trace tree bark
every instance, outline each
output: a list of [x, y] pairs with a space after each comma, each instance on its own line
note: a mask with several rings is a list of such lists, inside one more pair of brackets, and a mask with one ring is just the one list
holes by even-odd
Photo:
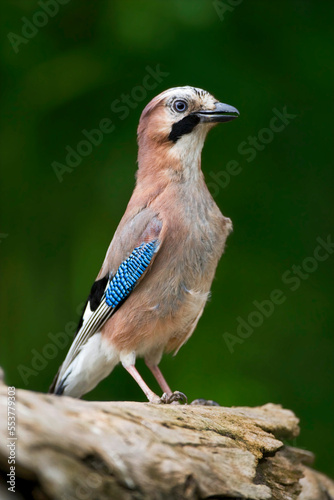
[[325, 476], [309, 468], [313, 458], [311, 453], [285, 445], [284, 440], [293, 440], [299, 433], [298, 420], [292, 412], [270, 403], [258, 408], [239, 407], [231, 408], [184, 405], [156, 405], [134, 402], [91, 402], [16, 389], [15, 495], [8, 491], [8, 443], [14, 443], [7, 428], [7, 386], [0, 384], [0, 498], [48, 500], [83, 500], [202, 499], [210, 498], [264, 500], [326, 500], [334, 498], [334, 483]]

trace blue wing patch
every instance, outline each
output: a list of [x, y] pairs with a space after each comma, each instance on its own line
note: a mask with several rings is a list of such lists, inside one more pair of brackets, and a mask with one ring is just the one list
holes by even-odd
[[[95, 282], [88, 300], [88, 317], [84, 319], [85, 313], [84, 313], [77, 333], [63, 364], [55, 378], [49, 391], [58, 394], [62, 394], [67, 385], [66, 382], [72, 371], [71, 364], [92, 335], [101, 329], [104, 324], [112, 315], [116, 307], [120, 305], [129, 295], [134, 288], [140, 278], [148, 267], [153, 257], [159, 246], [159, 241], [156, 239], [147, 243], [143, 243], [139, 246], [135, 248], [128, 258], [120, 265], [115, 274], [110, 280], [108, 285], [105, 281], [110, 278], [107, 276]], [[107, 287], [100, 300], [99, 304], [97, 305], [99, 298], [104, 287]]]
[[137, 282], [149, 265], [156, 250], [159, 242], [155, 240], [148, 243], [143, 243], [138, 247], [136, 247], [130, 255], [119, 267], [111, 281], [105, 293], [105, 301], [108, 306], [114, 308], [118, 305], [131, 293]]

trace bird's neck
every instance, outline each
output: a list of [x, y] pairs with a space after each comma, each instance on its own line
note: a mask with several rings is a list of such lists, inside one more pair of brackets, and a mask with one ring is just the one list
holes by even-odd
[[181, 138], [174, 144], [170, 142], [154, 143], [147, 138], [143, 138], [139, 141], [137, 183], [146, 182], [162, 183], [177, 182], [195, 182], [202, 177], [201, 166], [201, 153], [204, 143], [205, 136], [200, 136], [190, 134]]

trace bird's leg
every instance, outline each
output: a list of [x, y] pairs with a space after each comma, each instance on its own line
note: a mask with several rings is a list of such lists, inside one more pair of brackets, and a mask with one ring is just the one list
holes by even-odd
[[150, 370], [158, 383], [163, 392], [167, 394], [169, 397], [172, 393], [172, 390], [171, 390], [162, 373], [158, 366], [150, 363], [146, 360], [145, 361], [145, 362], [147, 366]]
[[178, 391], [172, 392], [162, 373], [157, 364], [153, 364], [149, 362], [149, 361], [145, 359], [146, 364], [154, 376], [163, 392], [161, 400], [164, 403], [168, 404], [172, 403], [176, 403], [180, 401], [187, 403], [187, 397], [183, 393]]
[[124, 367], [137, 383], [140, 387], [146, 396], [150, 403], [161, 403], [163, 402], [147, 385], [137, 370], [134, 365], [127, 365], [123, 364]]

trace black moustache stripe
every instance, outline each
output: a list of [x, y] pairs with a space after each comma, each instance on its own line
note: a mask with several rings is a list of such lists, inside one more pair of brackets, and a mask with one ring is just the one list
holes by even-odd
[[191, 133], [195, 127], [200, 121], [200, 118], [194, 114], [190, 114], [179, 121], [173, 124], [171, 131], [168, 138], [172, 142], [176, 143], [178, 139], [180, 139], [183, 135]]

